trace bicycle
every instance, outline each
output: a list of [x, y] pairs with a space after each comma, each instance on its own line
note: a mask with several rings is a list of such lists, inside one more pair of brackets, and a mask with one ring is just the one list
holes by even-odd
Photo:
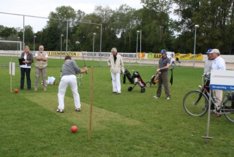
[[[208, 110], [209, 104], [209, 96], [210, 92], [209, 85], [209, 77], [206, 75], [205, 74], [202, 78], [202, 83], [203, 83], [199, 88], [198, 90], [193, 90], [186, 93], [183, 99], [183, 108], [187, 114], [192, 115], [190, 116], [200, 117], [204, 115]], [[224, 115], [228, 120], [234, 123], [234, 93], [232, 92], [226, 92], [225, 95], [221, 105], [220, 114], [220, 115]], [[215, 111], [215, 99], [211, 92], [211, 111]]]

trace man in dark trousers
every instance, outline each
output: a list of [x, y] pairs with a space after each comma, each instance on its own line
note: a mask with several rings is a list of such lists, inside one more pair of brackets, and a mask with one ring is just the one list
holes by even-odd
[[167, 56], [166, 50], [164, 49], [162, 49], [161, 52], [162, 57], [159, 59], [159, 63], [158, 67], [157, 72], [160, 72], [158, 84], [158, 88], [155, 96], [153, 97], [156, 99], [157, 99], [161, 96], [162, 88], [162, 84], [164, 87], [165, 92], [166, 96], [166, 99], [169, 100], [170, 100], [170, 93], [168, 81], [168, 71], [170, 64], [170, 60]]

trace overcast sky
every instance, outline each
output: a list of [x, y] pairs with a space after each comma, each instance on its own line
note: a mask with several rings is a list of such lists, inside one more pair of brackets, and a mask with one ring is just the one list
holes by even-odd
[[[142, 5], [139, 0], [1, 0], [0, 7], [0, 12], [4, 12], [11, 13], [21, 14], [37, 16], [48, 17], [50, 12], [55, 12], [55, 9], [60, 6], [70, 6], [74, 9], [77, 10], [81, 10], [85, 12], [86, 13], [92, 13], [94, 10], [96, 6], [101, 6], [105, 7], [109, 6], [112, 9], [118, 9], [119, 5], [126, 4], [130, 6], [130, 7], [138, 9], [142, 7]], [[0, 25], [3, 25], [9, 27], [18, 27], [22, 28], [23, 24], [23, 18], [20, 16], [7, 15], [0, 13]], [[25, 25], [31, 25], [33, 28], [34, 32], [36, 32], [40, 30], [46, 25], [46, 21], [45, 19], [41, 19], [25, 17]]]

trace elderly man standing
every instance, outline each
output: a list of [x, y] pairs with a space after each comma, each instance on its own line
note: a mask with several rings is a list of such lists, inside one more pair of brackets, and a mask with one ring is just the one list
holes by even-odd
[[[226, 70], [226, 64], [224, 59], [220, 56], [220, 52], [219, 49], [212, 49], [210, 52], [210, 59], [213, 60], [212, 63], [211, 67], [211, 71], [214, 70]], [[220, 110], [223, 97], [223, 91], [221, 90], [214, 90], [213, 93], [213, 95], [215, 99], [215, 105], [217, 113], [218, 117], [219, 116], [219, 112]]]
[[46, 51], [44, 51], [44, 46], [42, 45], [39, 46], [39, 51], [36, 52], [35, 57], [36, 62], [35, 65], [36, 69], [35, 70], [36, 79], [35, 77], [35, 88], [34, 88], [36, 92], [38, 89], [38, 83], [41, 75], [43, 82], [43, 90], [46, 91], [47, 84], [46, 83], [47, 71], [46, 67], [47, 68], [48, 59], [48, 55]]
[[124, 72], [124, 65], [123, 60], [121, 55], [117, 53], [117, 49], [116, 48], [112, 48], [111, 50], [111, 54], [108, 60], [108, 65], [110, 68], [111, 75], [112, 81], [112, 89], [113, 93], [120, 94], [121, 92], [121, 85], [120, 76], [121, 72]]

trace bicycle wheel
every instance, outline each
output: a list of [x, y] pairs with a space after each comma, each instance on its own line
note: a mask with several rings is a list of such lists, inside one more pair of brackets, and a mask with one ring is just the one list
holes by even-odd
[[196, 116], [197, 117], [202, 116], [207, 112], [208, 108], [208, 99], [205, 95], [205, 94], [199, 91], [197, 91], [193, 90], [195, 91], [191, 91], [187, 93], [186, 93], [183, 99], [183, 107], [186, 113], [192, 116]]
[[234, 123], [234, 105], [232, 101], [228, 99], [226, 99], [223, 104], [223, 109], [222, 110], [224, 114], [224, 115], [230, 122]]

